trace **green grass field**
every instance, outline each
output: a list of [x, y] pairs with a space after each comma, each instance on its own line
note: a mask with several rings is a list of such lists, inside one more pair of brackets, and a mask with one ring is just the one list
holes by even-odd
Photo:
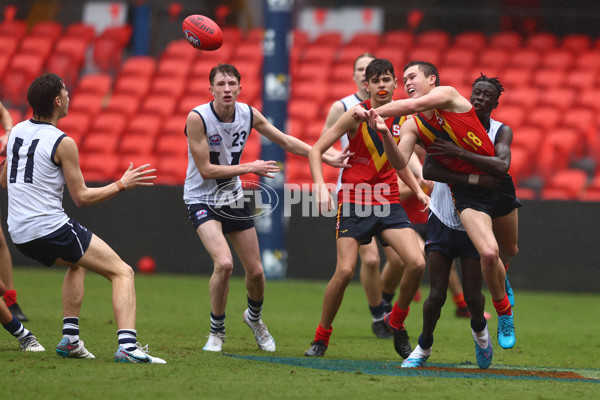
[[[334, 332], [325, 358], [316, 361], [302, 356], [312, 339], [319, 319], [325, 282], [288, 280], [268, 282], [263, 317], [277, 343], [277, 352], [272, 354], [259, 351], [250, 330], [241, 320], [246, 303], [243, 279], [232, 280], [227, 311], [227, 336], [223, 354], [208, 354], [202, 351], [209, 329], [208, 276], [137, 275], [138, 337], [142, 344], [149, 343], [152, 354], [167, 359], [168, 365], [138, 365], [115, 363], [112, 359], [116, 346], [116, 326], [112, 315], [110, 283], [91, 272], [86, 279], [86, 292], [80, 320], [81, 336], [89, 350], [97, 356], [95, 360], [59, 359], [53, 349], [62, 336], [61, 285], [65, 269], [15, 268], [15, 281], [19, 294], [19, 302], [31, 321], [25, 324], [48, 350], [44, 353], [25, 353], [18, 351], [18, 342], [6, 332], [0, 334], [0, 386], [6, 399], [52, 399], [67, 398], [94, 399], [128, 398], [161, 399], [278, 399], [283, 398], [312, 399], [396, 399], [400, 398], [433, 399], [477, 398], [532, 399], [596, 398], [600, 392], [600, 295], [530, 292], [516, 289], [515, 321], [517, 329], [517, 344], [513, 350], [501, 350], [494, 340], [494, 361], [489, 371], [508, 369], [517, 371], [513, 377], [489, 373], [468, 375], [469, 371], [477, 372], [468, 320], [455, 318], [450, 298], [437, 326], [433, 351], [427, 365], [459, 368], [467, 373], [452, 374], [444, 370], [411, 371], [413, 376], [398, 368], [402, 361], [394, 352], [391, 340], [376, 339], [370, 330], [370, 318], [363, 289], [356, 282], [350, 286], [334, 325]], [[413, 304], [406, 324], [414, 347], [421, 327], [422, 302]], [[530, 370], [557, 370], [577, 373], [593, 380], [587, 381], [536, 377]], [[496, 332], [496, 317], [490, 321], [490, 331]], [[488, 294], [488, 311], [492, 311]]]

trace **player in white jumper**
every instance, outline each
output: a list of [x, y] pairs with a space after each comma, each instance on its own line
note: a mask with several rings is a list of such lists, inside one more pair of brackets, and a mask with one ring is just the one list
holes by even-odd
[[135, 328], [136, 301], [133, 270], [101, 239], [66, 215], [62, 207], [63, 191], [65, 183], [75, 204], [80, 207], [96, 204], [112, 198], [122, 191], [152, 184], [155, 171], [144, 165], [134, 169], [132, 163], [120, 180], [103, 187], [87, 188], [79, 164], [79, 155], [75, 141], [56, 128], [57, 122], [68, 114], [69, 98], [64, 83], [59, 76], [49, 73], [37, 77], [27, 90], [28, 101], [33, 111], [33, 118], [16, 125], [11, 132], [8, 143], [8, 156], [2, 172], [1, 182], [3, 187], [8, 187], [8, 230], [15, 245], [23, 254], [39, 261], [45, 265], [67, 265], [68, 269], [63, 284], [63, 338], [56, 348], [58, 356], [74, 358], [95, 358], [84, 346], [84, 342], [79, 339], [79, 314], [83, 297], [85, 269], [93, 271], [111, 280], [113, 292], [113, 310], [118, 329], [118, 348], [114, 357], [114, 361], [137, 363], [166, 363], [162, 359], [148, 355], [139, 345]]
[[[229, 286], [229, 280], [233, 270], [233, 258], [227, 240], [231, 242], [244, 267], [248, 309], [244, 311], [243, 320], [251, 328], [260, 349], [266, 351], [275, 351], [276, 345], [261, 318], [265, 286], [265, 280], [257, 236], [247, 202], [239, 201], [243, 195], [239, 176], [248, 173], [271, 178], [281, 170], [275, 161], [256, 160], [249, 163], [240, 164], [241, 155], [252, 128], [290, 153], [306, 156], [311, 147], [297, 138], [285, 134], [272, 125], [258, 110], [246, 104], [236, 102], [241, 89], [241, 77], [234, 65], [218, 64], [209, 73], [210, 91], [214, 98], [211, 102], [194, 108], [188, 115], [186, 129], [188, 140], [188, 166], [184, 189], [184, 201], [187, 207], [189, 216], [205, 248], [213, 260], [214, 268], [209, 284], [211, 307], [210, 318], [211, 322], [210, 333], [204, 351], [221, 352], [225, 337], [225, 311]], [[344, 167], [343, 161], [348, 155], [331, 151], [322, 159], [333, 166]]]

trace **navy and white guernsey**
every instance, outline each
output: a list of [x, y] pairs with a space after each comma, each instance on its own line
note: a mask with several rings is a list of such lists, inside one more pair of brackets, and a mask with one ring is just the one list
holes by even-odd
[[54, 232], [64, 225], [69, 219], [62, 206], [63, 193], [65, 181], [62, 169], [54, 160], [56, 150], [60, 142], [66, 135], [50, 123], [28, 120], [17, 124], [11, 131], [7, 145], [7, 158], [6, 162], [7, 172], [8, 200], [8, 228], [12, 241], [17, 244], [25, 243], [45, 236]]
[[[238, 165], [253, 124], [253, 117], [252, 108], [247, 104], [236, 102], [233, 118], [233, 122], [223, 122], [214, 110], [212, 102], [195, 107], [192, 111], [201, 117], [208, 142], [211, 164], [220, 165]], [[184, 189], [184, 201], [187, 205], [201, 203], [211, 205], [225, 205], [233, 203], [243, 196], [240, 176], [224, 179], [203, 179], [193, 159], [188, 142], [188, 165]]]

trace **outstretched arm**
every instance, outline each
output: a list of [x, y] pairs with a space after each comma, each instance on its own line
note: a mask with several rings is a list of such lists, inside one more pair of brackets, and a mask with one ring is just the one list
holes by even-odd
[[505, 176], [508, 172], [510, 166], [511, 158], [510, 146], [512, 142], [513, 134], [512, 129], [508, 126], [504, 126], [502, 130], [497, 134], [495, 148], [495, 156], [491, 157], [477, 154], [462, 148], [450, 142], [437, 139], [435, 142], [430, 145], [429, 150], [432, 154], [462, 159], [480, 170], [486, 173], [501, 177]]
[[470, 184], [474, 184], [487, 189], [495, 189], [499, 186], [501, 179], [497, 176], [485, 174], [479, 175], [460, 173], [452, 171], [435, 161], [430, 155], [426, 155], [423, 165], [423, 177], [426, 179], [438, 182], [453, 184], [460, 184], [465, 185]]
[[156, 179], [155, 173], [156, 169], [148, 169], [149, 163], [133, 169], [132, 163], [119, 181], [110, 184], [102, 187], [90, 188], [86, 186], [79, 164], [79, 156], [76, 144], [72, 138], [64, 137], [58, 146], [55, 155], [55, 160], [62, 168], [65, 180], [70, 194], [76, 206], [81, 207], [97, 204], [107, 200], [113, 197], [121, 191], [135, 188], [139, 186], [149, 186], [153, 185], [152, 180]]
[[416, 140], [415, 131], [410, 127], [413, 126], [416, 130], [416, 125], [412, 119], [403, 124], [400, 131], [400, 140], [397, 144], [383, 119], [379, 116], [376, 110], [372, 109], [369, 112], [369, 126], [381, 133], [385, 152], [388, 159], [393, 167], [398, 170], [403, 169], [407, 164], [413, 151]]
[[[311, 147], [301, 140], [291, 135], [285, 134], [270, 123], [267, 120], [259, 111], [253, 108], [254, 117], [253, 120], [254, 121], [253, 128], [271, 141], [282, 147], [285, 151], [302, 156], [307, 157]], [[323, 153], [322, 160], [332, 166], [337, 167], [345, 167], [344, 161], [349, 154], [340, 152], [332, 148], [328, 148]]]

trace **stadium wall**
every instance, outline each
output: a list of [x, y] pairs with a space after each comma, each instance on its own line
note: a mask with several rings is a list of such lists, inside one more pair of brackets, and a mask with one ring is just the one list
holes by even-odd
[[[72, 202], [69, 195], [65, 193], [65, 209], [67, 213], [102, 238], [121, 255], [124, 260], [134, 267], [141, 256], [150, 255], [156, 260], [157, 271], [163, 273], [211, 274], [212, 263], [188, 219], [186, 210], [183, 204], [181, 187], [158, 186], [151, 188], [143, 188], [121, 194], [108, 202], [79, 210]], [[544, 201], [526, 201], [520, 211], [519, 255], [510, 264], [511, 283], [516, 288], [538, 290], [600, 292], [600, 278], [598, 238], [600, 234], [600, 226], [597, 222], [597, 217], [600, 213], [600, 203]], [[328, 280], [335, 269], [335, 222], [334, 218], [314, 217], [301, 218], [300, 205], [296, 205], [291, 208], [290, 228], [287, 236], [288, 250], [288, 278]], [[7, 201], [5, 193], [0, 200], [3, 226], [15, 266], [35, 266], [35, 262], [21, 255], [11, 242], [6, 229]], [[243, 270], [237, 258], [234, 274], [241, 275]]]

